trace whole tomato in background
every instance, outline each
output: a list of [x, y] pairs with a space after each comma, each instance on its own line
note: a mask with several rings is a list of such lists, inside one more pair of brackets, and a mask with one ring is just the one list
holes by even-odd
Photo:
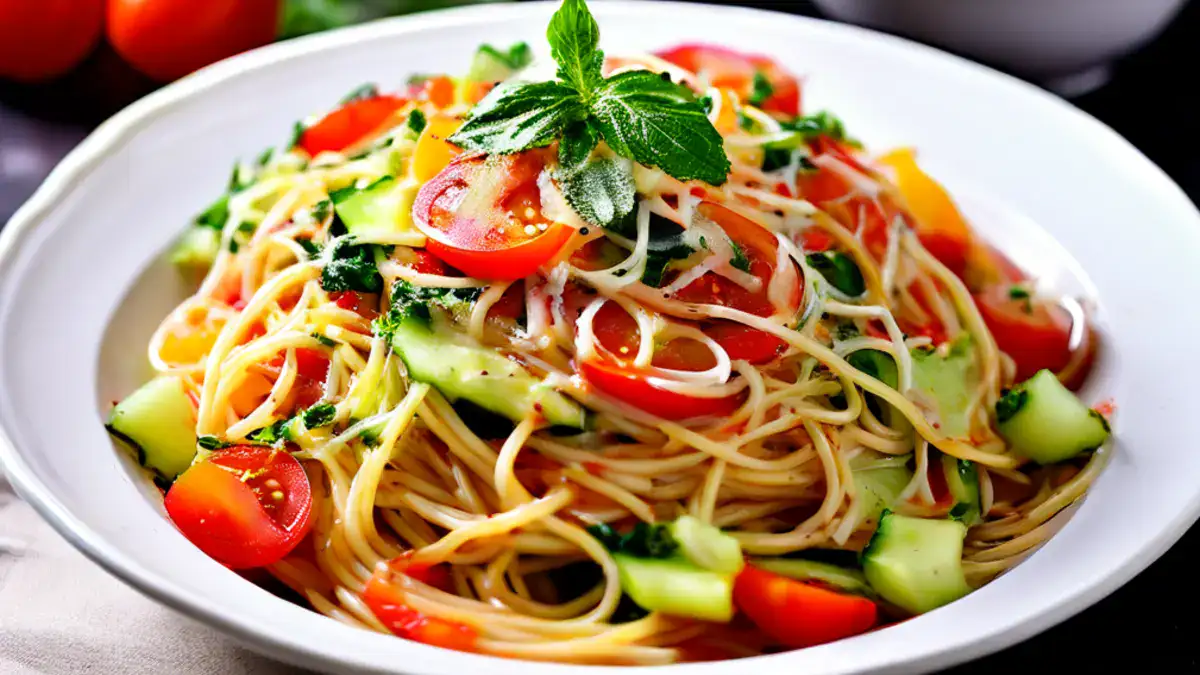
[[102, 31], [106, 0], [0, 0], [0, 77], [25, 82], [36, 82], [55, 78], [69, 71], [81, 62], [96, 46]]
[[213, 62], [271, 42], [275, 39], [279, 26], [280, 0], [107, 0], [107, 34], [110, 44], [128, 63], [156, 80], [169, 81], [186, 75]]

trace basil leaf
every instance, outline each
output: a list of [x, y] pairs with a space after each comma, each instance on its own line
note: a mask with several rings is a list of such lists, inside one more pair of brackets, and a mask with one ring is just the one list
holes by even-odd
[[744, 250], [738, 243], [731, 240], [730, 242], [733, 250], [733, 255], [730, 264], [736, 269], [749, 273], [751, 269], [751, 263]]
[[573, 123], [567, 127], [559, 144], [559, 163], [561, 168], [565, 170], [574, 170], [580, 167], [585, 163], [600, 140], [599, 133], [593, 124], [586, 120], [581, 120]]
[[355, 245], [348, 239], [342, 239], [337, 243], [331, 259], [322, 270], [321, 285], [326, 292], [353, 291], [376, 293], [381, 291], [383, 285], [381, 276], [371, 254], [371, 245]]
[[465, 124], [448, 139], [452, 143], [469, 150], [483, 150], [494, 153], [507, 154], [551, 144], [567, 124], [586, 118], [586, 110], [577, 93], [563, 84], [553, 82], [533, 83], [506, 82], [497, 86], [474, 108]]
[[599, 42], [599, 28], [583, 0], [565, 0], [553, 16], [546, 32], [553, 56], [559, 67], [557, 73], [558, 78], [578, 92], [584, 99], [603, 82], [602, 70], [603, 52], [597, 49]]
[[848, 296], [853, 297], [861, 296], [865, 291], [865, 282], [860, 270], [852, 258], [834, 250], [806, 255], [806, 261], [809, 266], [822, 275], [832, 286]]
[[417, 137], [421, 134], [427, 125], [427, 119], [424, 113], [420, 110], [413, 110], [410, 114], [407, 122], [407, 126]]
[[698, 179], [715, 186], [725, 183], [731, 168], [721, 136], [713, 126], [691, 91], [656, 74], [646, 71], [627, 71], [605, 81], [591, 107], [605, 140], [614, 151], [647, 166], [656, 166], [680, 181]]
[[636, 204], [636, 188], [629, 163], [619, 159], [605, 158], [586, 163], [581, 168], [571, 171], [560, 171], [557, 177], [567, 202], [584, 220], [599, 226], [606, 227], [622, 220], [632, 212]]

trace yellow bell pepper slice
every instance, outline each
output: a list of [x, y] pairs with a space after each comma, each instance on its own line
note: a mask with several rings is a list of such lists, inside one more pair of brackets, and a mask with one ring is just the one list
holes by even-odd
[[411, 163], [411, 174], [419, 183], [425, 183], [439, 173], [457, 156], [461, 153], [461, 149], [445, 140], [459, 128], [462, 122], [452, 117], [439, 115], [431, 117], [418, 139]]

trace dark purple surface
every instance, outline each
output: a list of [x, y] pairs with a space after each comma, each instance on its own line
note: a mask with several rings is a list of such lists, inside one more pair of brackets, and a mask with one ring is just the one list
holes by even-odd
[[[953, 670], [957, 673], [1087, 673], [1119, 668], [1129, 673], [1200, 672], [1195, 641], [1199, 626], [1194, 608], [1200, 595], [1194, 580], [1194, 562], [1200, 550], [1200, 532], [1194, 528], [1175, 547], [1134, 580], [1108, 598], [1054, 629], [1001, 653]], [[1070, 101], [1114, 128], [1169, 173], [1195, 201], [1200, 195], [1200, 136], [1194, 68], [1200, 64], [1200, 4], [1191, 3], [1166, 33], [1151, 46], [1119, 63], [1109, 85]], [[98, 123], [132, 99], [153, 87], [102, 49], [64, 82], [38, 87], [18, 87], [0, 83], [0, 223], [4, 223], [58, 161]], [[749, 2], [745, 4], [811, 15], [818, 14], [808, 2]], [[1012, 127], [996, 133], [1020, 134], [1021, 120], [1013, 120]], [[1136, 666], [1125, 665], [1136, 657]]]

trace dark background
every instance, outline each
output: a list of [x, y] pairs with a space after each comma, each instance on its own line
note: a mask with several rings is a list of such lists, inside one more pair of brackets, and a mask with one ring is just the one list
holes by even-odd
[[[1193, 528], [1176, 546], [1128, 585], [1076, 617], [1016, 647], [955, 669], [951, 673], [1080, 673], [1117, 669], [1133, 672], [1200, 672], [1196, 646], [1200, 630], [1194, 607], [1200, 595], [1192, 576], [1200, 549], [1200, 529]], [[1112, 80], [1100, 89], [1069, 100], [1122, 134], [1181, 185], [1194, 202], [1200, 195], [1200, 125], [1195, 124], [1200, 95], [1194, 68], [1200, 65], [1200, 3], [1192, 2], [1155, 43], [1118, 63]], [[0, 83], [0, 223], [4, 223], [57, 162], [96, 125], [132, 99], [153, 89], [153, 85], [123, 64], [103, 46], [83, 66], [57, 83], [32, 87]], [[791, 2], [745, 2], [741, 4], [816, 16], [820, 13], [807, 1]], [[1124, 665], [1137, 658], [1137, 666]]]

